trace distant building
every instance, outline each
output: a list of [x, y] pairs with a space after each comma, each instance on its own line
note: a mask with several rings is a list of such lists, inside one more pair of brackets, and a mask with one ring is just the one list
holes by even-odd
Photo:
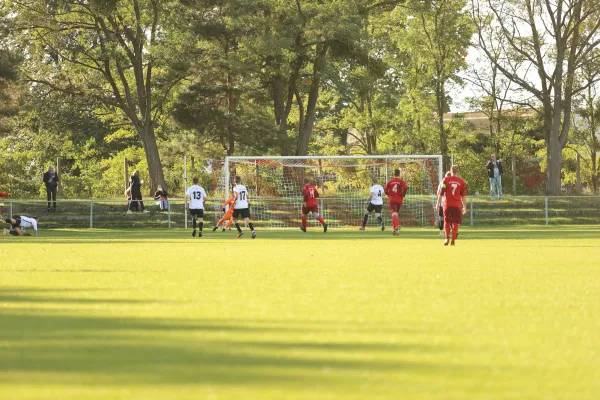
[[[448, 123], [457, 116], [462, 116], [465, 121], [472, 123], [477, 131], [483, 133], [489, 132], [490, 126], [489, 116], [480, 111], [473, 111], [475, 112], [453, 113], [446, 113], [444, 116], [444, 122]], [[535, 115], [535, 111], [530, 109], [521, 109], [517, 110], [504, 110], [502, 113], [503, 116], [515, 116], [525, 118], [533, 118]]]

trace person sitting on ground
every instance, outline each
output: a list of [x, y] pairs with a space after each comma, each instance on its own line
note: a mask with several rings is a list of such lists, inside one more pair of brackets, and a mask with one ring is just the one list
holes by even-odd
[[157, 190], [154, 195], [154, 199], [156, 200], [156, 203], [161, 211], [165, 211], [168, 210], [168, 202], [167, 195], [168, 197], [167, 191], [163, 189], [162, 185], [158, 185]]

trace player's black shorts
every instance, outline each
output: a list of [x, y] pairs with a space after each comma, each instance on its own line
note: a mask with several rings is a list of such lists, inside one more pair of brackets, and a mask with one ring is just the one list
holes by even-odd
[[18, 216], [14, 218], [15, 222], [15, 224], [10, 223], [12, 229], [14, 229], [20, 227], [21, 223], [21, 218]]
[[242, 209], [234, 209], [233, 216], [234, 219], [238, 219], [241, 218], [245, 219], [246, 218], [250, 218], [250, 212], [249, 208], [244, 208]]
[[203, 218], [204, 216], [204, 209], [190, 209], [190, 213], [192, 217]]
[[382, 211], [383, 205], [375, 205], [371, 203], [370, 202], [367, 208], [367, 211], [370, 212], [376, 211], [374, 212], [376, 213], [381, 213]]

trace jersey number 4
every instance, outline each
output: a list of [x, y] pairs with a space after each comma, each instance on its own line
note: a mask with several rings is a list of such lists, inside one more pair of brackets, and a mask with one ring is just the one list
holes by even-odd
[[202, 198], [201, 192], [200, 191], [197, 191], [193, 192], [193, 199], [196, 200], [201, 200]]

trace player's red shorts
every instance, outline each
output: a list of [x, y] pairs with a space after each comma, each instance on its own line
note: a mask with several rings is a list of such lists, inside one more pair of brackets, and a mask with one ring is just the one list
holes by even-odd
[[443, 213], [444, 215], [444, 221], [449, 223], [452, 224], [461, 224], [463, 215], [462, 212], [462, 208], [458, 207], [444, 207]]
[[398, 213], [400, 209], [401, 205], [402, 207], [402, 202], [389, 202], [389, 208], [392, 213]]
[[314, 206], [302, 206], [302, 214], [306, 215], [310, 213], [311, 212], [315, 214], [318, 213], [318, 206], [316, 205]]

